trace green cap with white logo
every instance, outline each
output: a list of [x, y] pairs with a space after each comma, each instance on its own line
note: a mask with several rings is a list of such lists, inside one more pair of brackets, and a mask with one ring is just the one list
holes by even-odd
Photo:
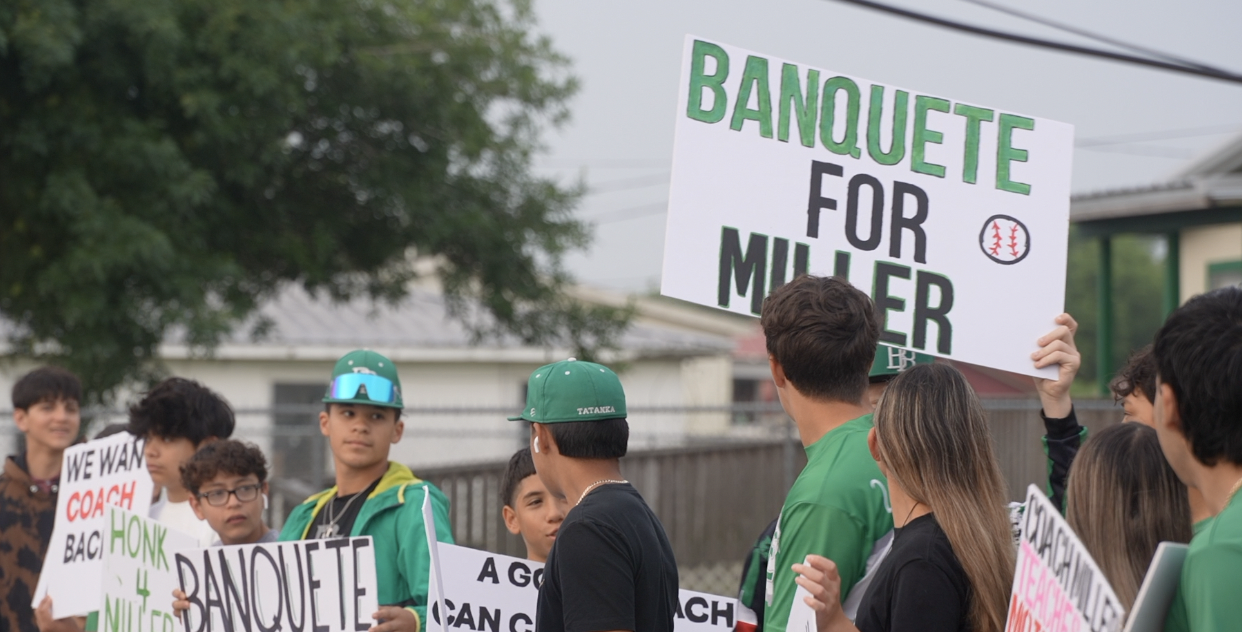
[[911, 350], [890, 346], [886, 344], [878, 344], [877, 353], [869, 373], [871, 383], [886, 381], [915, 365], [934, 363], [934, 357]]
[[523, 420], [539, 423], [553, 423], [606, 420], [627, 417], [625, 394], [618, 376], [609, 368], [595, 363], [570, 359], [543, 366], [533, 372], [528, 382], [526, 406], [520, 415], [509, 417], [511, 421]]
[[349, 353], [338, 360], [333, 369], [332, 380], [322, 401], [326, 403], [341, 403], [364, 404], [383, 407], [404, 408], [399, 377], [394, 363], [386, 357], [376, 352], [368, 350], [357, 350]]

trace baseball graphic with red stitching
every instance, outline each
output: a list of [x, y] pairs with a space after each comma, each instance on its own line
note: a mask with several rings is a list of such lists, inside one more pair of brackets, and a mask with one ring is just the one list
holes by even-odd
[[1030, 250], [1030, 235], [1026, 226], [1020, 221], [1015, 218], [1005, 215], [994, 215], [985, 222], [979, 236], [980, 248], [987, 257], [997, 263], [1004, 265], [1010, 265], [1018, 263], [1026, 257]]

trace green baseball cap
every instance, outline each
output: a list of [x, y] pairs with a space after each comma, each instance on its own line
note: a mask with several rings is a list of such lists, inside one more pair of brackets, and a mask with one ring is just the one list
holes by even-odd
[[394, 363], [386, 357], [376, 352], [368, 350], [355, 350], [338, 359], [333, 369], [332, 380], [322, 401], [326, 403], [347, 403], [364, 404], [401, 409], [403, 404], [399, 377]]
[[570, 359], [543, 366], [533, 372], [528, 382], [526, 406], [521, 414], [508, 418], [512, 421], [523, 420], [539, 423], [553, 423], [602, 420], [627, 417], [625, 394], [618, 376], [610, 369], [601, 364]]
[[872, 382], [883, 381], [897, 375], [915, 365], [931, 363], [935, 360], [932, 356], [914, 351], [884, 344], [878, 344], [877, 353], [869, 373]]

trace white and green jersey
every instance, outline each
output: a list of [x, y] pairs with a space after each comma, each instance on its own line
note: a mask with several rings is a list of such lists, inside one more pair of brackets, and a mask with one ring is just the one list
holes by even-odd
[[843, 424], [806, 449], [808, 461], [786, 498], [772, 542], [768, 561], [765, 622], [764, 629], [769, 632], [784, 632], [797, 586], [791, 566], [804, 560], [808, 554], [817, 554], [834, 561], [839, 569], [845, 613], [852, 620], [871, 576], [891, 546], [893, 527], [887, 484], [868, 448], [867, 436], [872, 426], [872, 415], [868, 414]]

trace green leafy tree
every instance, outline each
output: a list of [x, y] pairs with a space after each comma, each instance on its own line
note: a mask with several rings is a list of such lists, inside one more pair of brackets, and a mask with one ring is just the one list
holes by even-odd
[[569, 213], [582, 190], [533, 175], [530, 166], [541, 131], [562, 121], [576, 83], [547, 39], [536, 36], [529, 0], [298, 0], [294, 3], [241, 0], [20, 0], [0, 4], [0, 309], [16, 354], [62, 361], [80, 374], [95, 398], [105, 398], [127, 380], [142, 379], [156, 366], [155, 349], [171, 330], [206, 351], [285, 283], [297, 283], [339, 299], [362, 295], [384, 300], [399, 299], [416, 273], [416, 259], [432, 259], [453, 311], [480, 336], [509, 332], [529, 343], [569, 343], [585, 355], [613, 341], [626, 322], [626, 311], [582, 305], [565, 298], [561, 254], [586, 244], [587, 232]]
[[[1159, 239], [1135, 235], [1120, 235], [1112, 238], [1113, 306], [1114, 327], [1113, 336], [1113, 367], [1122, 367], [1131, 352], [1151, 342], [1164, 319], [1162, 299], [1163, 275], [1163, 261], [1154, 254]], [[1083, 364], [1076, 383], [1076, 391], [1084, 395], [1098, 395], [1101, 381], [1107, 383], [1113, 376], [1097, 376], [1097, 342], [1099, 333], [1098, 310], [1099, 247], [1097, 239], [1083, 238], [1072, 230], [1069, 245], [1066, 308], [1080, 324], [1076, 342], [1083, 356]]]

